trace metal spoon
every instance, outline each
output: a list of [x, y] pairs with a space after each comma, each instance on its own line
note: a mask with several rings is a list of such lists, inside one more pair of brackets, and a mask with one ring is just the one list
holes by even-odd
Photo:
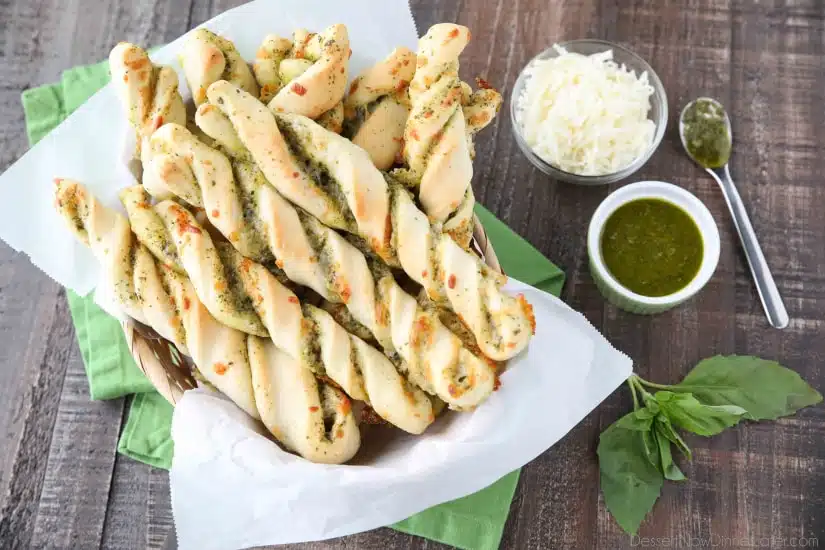
[[[679, 131], [683, 146], [688, 155], [711, 175], [720, 186], [730, 211], [741, 242], [764, 309], [771, 326], [781, 329], [789, 325], [789, 316], [758, 241], [743, 202], [731, 177], [728, 166], [729, 149], [732, 144], [732, 136], [730, 120], [723, 106], [717, 100], [702, 97], [690, 102], [682, 111], [680, 116]], [[714, 166], [707, 166], [692, 154], [687, 142], [685, 116], [689, 108], [701, 101], [706, 101], [715, 105], [717, 113], [723, 114], [727, 135], [727, 150], [720, 156], [721, 164]]]

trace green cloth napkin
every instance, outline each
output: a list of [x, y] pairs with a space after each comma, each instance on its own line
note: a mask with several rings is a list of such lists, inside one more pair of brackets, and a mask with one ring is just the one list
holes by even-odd
[[[158, 394], [135, 364], [128, 349], [119, 323], [95, 305], [92, 296], [82, 297], [68, 290], [67, 297], [87, 375], [92, 399], [110, 399], [136, 393], [118, 447], [119, 452], [142, 462], [165, 469], [170, 467], [174, 448], [170, 435], [172, 407]], [[399, 531], [424, 537], [467, 550], [492, 550], [498, 548], [519, 476], [518, 469], [477, 493], [426, 510], [392, 526]], [[30, 89], [21, 94], [30, 144], [36, 143], [99, 89], [109, 81], [109, 74], [105, 62], [94, 65], [77, 67], [64, 72], [60, 83]], [[492, 242], [504, 271], [510, 276], [550, 293], [559, 295], [564, 282], [564, 273], [484, 208], [477, 204], [476, 212]]]

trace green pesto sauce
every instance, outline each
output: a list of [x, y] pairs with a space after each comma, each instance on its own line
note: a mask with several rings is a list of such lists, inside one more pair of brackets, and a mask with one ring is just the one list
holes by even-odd
[[703, 258], [703, 241], [699, 229], [694, 221], [684, 210], [670, 202], [658, 199], [638, 199], [623, 205], [610, 215], [602, 232], [600, 246], [605, 265], [614, 278], [626, 288], [638, 294], [649, 297], [660, 297], [672, 294], [686, 287], [698, 272]]
[[728, 162], [731, 151], [731, 139], [727, 126], [724, 111], [720, 106], [710, 100], [698, 99], [684, 113], [682, 117], [684, 140], [688, 153], [701, 165], [706, 168], [716, 168], [724, 166]]

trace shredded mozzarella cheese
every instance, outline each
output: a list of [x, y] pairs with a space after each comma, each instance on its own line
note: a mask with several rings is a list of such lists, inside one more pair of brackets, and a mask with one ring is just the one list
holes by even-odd
[[637, 77], [635, 72], [613, 61], [613, 51], [609, 50], [588, 56], [569, 52], [556, 45], [558, 57], [537, 61], [527, 69], [528, 79], [517, 101], [516, 118], [527, 143], [538, 156], [555, 167], [573, 174], [590, 176], [611, 174], [628, 166], [645, 152], [652, 142], [656, 127], [655, 123], [647, 118], [650, 107], [650, 97], [654, 91], [645, 72]]

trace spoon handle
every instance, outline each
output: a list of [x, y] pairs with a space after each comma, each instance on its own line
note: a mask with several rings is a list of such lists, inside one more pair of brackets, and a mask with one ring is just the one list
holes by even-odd
[[746, 210], [736, 187], [732, 179], [727, 164], [723, 167], [714, 169], [708, 168], [707, 171], [716, 179], [722, 190], [744, 249], [749, 266], [770, 325], [779, 329], [785, 328], [789, 323], [789, 317], [787, 311], [758, 241]]

